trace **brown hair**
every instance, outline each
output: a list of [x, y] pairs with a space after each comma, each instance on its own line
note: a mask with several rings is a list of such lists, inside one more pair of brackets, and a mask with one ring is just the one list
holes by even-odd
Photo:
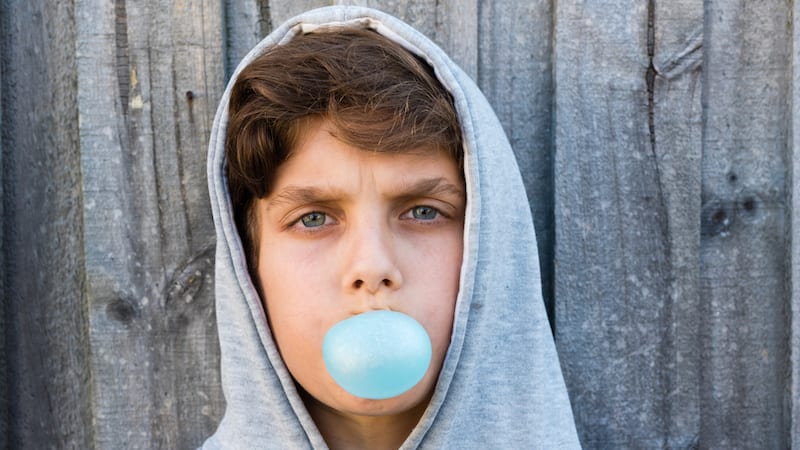
[[255, 271], [257, 260], [256, 217], [253, 207], [255, 200], [269, 195], [276, 169], [289, 157], [309, 119], [324, 118], [333, 125], [338, 139], [357, 148], [383, 152], [411, 151], [425, 147], [448, 152], [460, 165], [463, 157], [460, 128], [451, 96], [438, 81], [428, 65], [392, 41], [370, 30], [345, 28], [299, 35], [283, 45], [276, 46], [257, 58], [240, 73], [231, 93], [226, 141], [227, 178], [236, 224], [244, 246], [250, 271]]

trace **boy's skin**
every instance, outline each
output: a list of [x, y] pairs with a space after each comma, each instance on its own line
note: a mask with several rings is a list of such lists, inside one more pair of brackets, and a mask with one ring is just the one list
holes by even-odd
[[[466, 194], [461, 170], [450, 154], [433, 148], [420, 148], [398, 153], [384, 153], [355, 148], [337, 139], [334, 127], [323, 119], [308, 120], [290, 158], [278, 167], [271, 194], [255, 202], [258, 239], [256, 281], [264, 298], [272, 332], [286, 366], [298, 384], [308, 410], [330, 448], [398, 448], [418, 422], [430, 399], [449, 344], [463, 252], [463, 231]], [[330, 326], [353, 315], [383, 309], [403, 312], [421, 323], [431, 338], [433, 354], [427, 373], [419, 384], [399, 396], [384, 400], [367, 400], [350, 395], [335, 383], [326, 370], [322, 358], [322, 341]]]

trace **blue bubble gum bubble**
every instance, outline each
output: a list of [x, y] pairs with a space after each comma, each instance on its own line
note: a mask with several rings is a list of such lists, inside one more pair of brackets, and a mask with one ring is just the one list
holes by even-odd
[[432, 352], [430, 339], [424, 328], [410, 316], [397, 312], [382, 310], [368, 312], [351, 317], [336, 324], [326, 333], [323, 343], [323, 357], [326, 367], [334, 380], [345, 390], [355, 396], [367, 399], [386, 399], [400, 395], [415, 386], [424, 376], [429, 366]]

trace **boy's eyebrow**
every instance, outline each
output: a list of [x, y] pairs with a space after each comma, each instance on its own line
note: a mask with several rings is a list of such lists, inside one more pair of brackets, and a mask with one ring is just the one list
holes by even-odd
[[[283, 189], [268, 201], [268, 207], [273, 207], [284, 203], [289, 204], [295, 204], [316, 203], [329, 201], [346, 195], [342, 192], [310, 186], [289, 186]], [[457, 196], [461, 199], [465, 198], [464, 188], [460, 188], [443, 177], [435, 177], [422, 179], [401, 187], [397, 196], [407, 198], [443, 194], [448, 194]]]
[[435, 177], [418, 180], [411, 184], [403, 187], [401, 196], [406, 197], [413, 197], [430, 195], [445, 194], [457, 195], [462, 200], [465, 196], [464, 189], [459, 187], [442, 177]]
[[273, 207], [282, 204], [299, 204], [314, 203], [328, 200], [336, 197], [336, 192], [313, 187], [288, 186], [280, 191], [276, 196], [268, 201], [268, 207]]

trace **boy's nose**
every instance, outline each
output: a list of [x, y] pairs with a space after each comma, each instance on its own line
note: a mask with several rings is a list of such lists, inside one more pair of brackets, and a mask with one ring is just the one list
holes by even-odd
[[343, 273], [343, 288], [348, 292], [352, 293], [363, 292], [369, 294], [375, 294], [382, 290], [393, 291], [400, 288], [403, 281], [401, 272], [397, 264], [391, 234], [385, 227], [374, 225], [368, 225], [352, 231], [352, 235], [348, 237], [346, 255], [344, 259], [346, 264]]

